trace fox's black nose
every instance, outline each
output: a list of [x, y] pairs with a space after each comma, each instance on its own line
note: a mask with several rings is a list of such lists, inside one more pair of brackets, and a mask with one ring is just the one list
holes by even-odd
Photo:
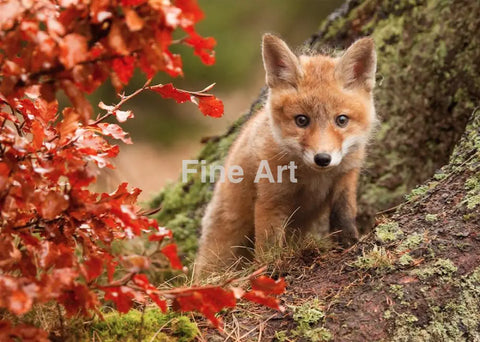
[[331, 161], [331, 157], [329, 154], [325, 153], [319, 153], [314, 156], [314, 160], [316, 164], [320, 166], [325, 167], [329, 165]]

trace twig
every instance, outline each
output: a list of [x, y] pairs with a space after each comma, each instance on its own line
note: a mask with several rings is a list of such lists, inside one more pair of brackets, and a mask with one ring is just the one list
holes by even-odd
[[103, 121], [107, 118], [113, 115], [115, 111], [119, 110], [123, 104], [124, 104], [131, 99], [147, 89], [149, 89], [149, 86], [152, 81], [152, 78], [149, 78], [142, 87], [138, 89], [130, 95], [126, 96], [124, 94], [120, 95], [121, 99], [113, 108], [114, 109], [110, 110], [104, 115], [100, 117], [96, 120], [88, 125], [91, 125], [89, 126], [95, 125]]
[[140, 328], [138, 334], [138, 342], [142, 342], [142, 334], [144, 326], [144, 320], [146, 305], [146, 303], [145, 302], [142, 306], [142, 311], [140, 324]]
[[[26, 80], [22, 79], [18, 80], [15, 87], [22, 86], [29, 86], [27, 85], [38, 83], [38, 80], [43, 76], [49, 75], [53, 77], [55, 74], [67, 71], [67, 72], [73, 70], [73, 67], [67, 69], [62, 65], [60, 64], [53, 67], [29, 74], [26, 75]], [[99, 57], [99, 58], [83, 61], [76, 64], [79, 65], [84, 65], [93, 64], [105, 61], [113, 60], [114, 59], [127, 57], [135, 55], [140, 50], [135, 50], [127, 54], [119, 54]]]
[[162, 207], [163, 206], [159, 206], [159, 207], [153, 209], [147, 210], [143, 210], [139, 212], [138, 211], [138, 215], [144, 216], [148, 216], [153, 215], [161, 211]]
[[157, 336], [161, 331], [161, 330], [173, 321], [173, 318], [169, 320], [160, 327], [155, 333], [150, 340], [150, 342], [154, 342]]
[[61, 339], [64, 340], [65, 340], [65, 326], [63, 316], [63, 314], [61, 310], [60, 304], [57, 301], [56, 306], [59, 318], [61, 333]]
[[[217, 83], [213, 83], [211, 84], [205, 88], [199, 91], [191, 91], [178, 88], [176, 88], [178, 91], [190, 94], [191, 95], [199, 97], [211, 97], [214, 95], [206, 93], [207, 92], [213, 88], [216, 84]], [[159, 85], [151, 86], [148, 87], [149, 90], [154, 90], [156, 86], [162, 86], [160, 83]]]
[[93, 284], [94, 287], [99, 288], [106, 288], [122, 286], [127, 284], [132, 278], [136, 273], [134, 272], [130, 272], [127, 274], [122, 278], [114, 282], [112, 282], [106, 285], [96, 286], [98, 285]]

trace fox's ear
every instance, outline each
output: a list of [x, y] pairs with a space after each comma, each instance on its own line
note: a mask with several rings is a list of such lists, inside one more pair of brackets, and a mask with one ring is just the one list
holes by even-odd
[[298, 57], [292, 52], [284, 41], [274, 35], [268, 34], [263, 35], [262, 51], [264, 66], [266, 73], [266, 82], [269, 87], [272, 88], [280, 86], [291, 86], [296, 87], [297, 82], [301, 74], [301, 70]]
[[369, 38], [362, 38], [353, 43], [339, 60], [335, 69], [335, 76], [342, 83], [345, 88], [363, 87], [366, 91], [371, 92], [375, 84], [376, 60], [376, 53], [373, 39]]

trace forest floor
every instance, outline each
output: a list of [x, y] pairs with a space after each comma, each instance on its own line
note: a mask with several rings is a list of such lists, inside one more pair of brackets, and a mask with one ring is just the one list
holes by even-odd
[[432, 303], [437, 307], [445, 307], [453, 300], [452, 287], [459, 286], [453, 281], [472, 273], [480, 262], [480, 236], [478, 232], [480, 221], [478, 217], [470, 219], [461, 204], [466, 194], [464, 185], [467, 175], [463, 178], [445, 177], [432, 189], [418, 188], [409, 195], [407, 203], [400, 206], [395, 214], [378, 219], [376, 230], [362, 238], [358, 244], [348, 250], [334, 249], [322, 254], [317, 251], [304, 251], [295, 257], [283, 261], [283, 266], [277, 267], [275, 273], [286, 278], [288, 285], [287, 292], [281, 299], [286, 312], [281, 313], [258, 307], [242, 307], [225, 315], [225, 333], [220, 333], [209, 328], [203, 328], [204, 339], [210, 341], [320, 341], [324, 340], [347, 341], [363, 341], [380, 340], [392, 335], [393, 331], [403, 327], [423, 329], [430, 324], [435, 314]]

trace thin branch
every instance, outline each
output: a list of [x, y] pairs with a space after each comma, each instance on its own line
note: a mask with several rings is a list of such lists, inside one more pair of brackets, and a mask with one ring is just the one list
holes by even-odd
[[60, 327], [61, 331], [61, 336], [62, 340], [64, 340], [66, 336], [65, 331], [65, 324], [62, 311], [61, 310], [60, 304], [57, 301], [56, 306], [59, 318]]
[[143, 86], [131, 94], [127, 96], [123, 95], [125, 94], [119, 95], [121, 96], [121, 100], [116, 104], [112, 110], [110, 110], [104, 115], [100, 117], [92, 123], [89, 124], [90, 126], [95, 125], [103, 121], [114, 114], [114, 112], [120, 109], [122, 105], [147, 89], [149, 89], [149, 86], [153, 78], [149, 78]]
[[[43, 76], [54, 76], [59, 73], [67, 71], [67, 72], [73, 70], [73, 67], [66, 69], [63, 65], [59, 64], [56, 66], [33, 73], [26, 75], [26, 80], [21, 79], [17, 81], [16, 87], [23, 87], [28, 85], [37, 83], [39, 78]], [[77, 63], [75, 66], [81, 65], [85, 65], [94, 64], [100, 62], [113, 60], [118, 58], [122, 58], [132, 56], [140, 50], [135, 50], [128, 54], [118, 54], [114, 55], [104, 56], [98, 58]]]
[[[210, 90], [217, 84], [215, 83], [213, 83], [211, 84], [205, 88], [199, 91], [191, 91], [178, 88], [176, 88], [178, 91], [190, 94], [191, 95], [198, 97], [213, 97], [214, 95], [206, 93]], [[154, 87], [161, 86], [163, 86], [160, 84], [158, 85], [156, 85], [148, 87], [149, 90], [154, 90]]]
[[142, 311], [141, 315], [140, 328], [138, 334], [138, 342], [142, 342], [142, 336], [144, 325], [144, 320], [146, 305], [145, 302], [142, 306]]

